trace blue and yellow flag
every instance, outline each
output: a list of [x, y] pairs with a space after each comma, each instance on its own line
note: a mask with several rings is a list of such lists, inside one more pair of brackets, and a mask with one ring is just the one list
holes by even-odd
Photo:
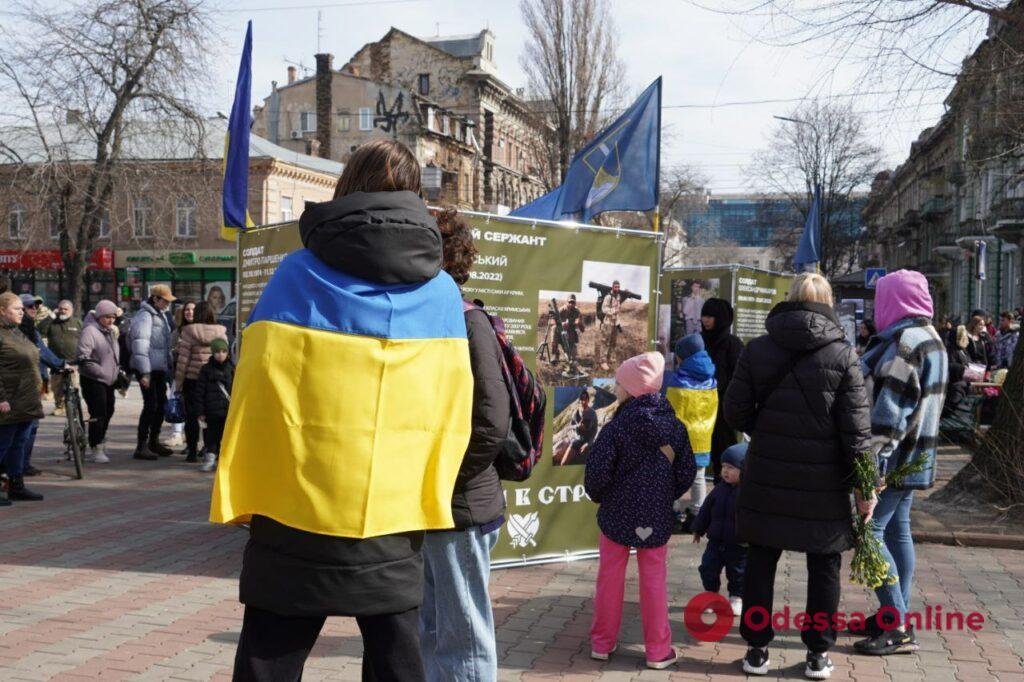
[[243, 334], [242, 355], [236, 372], [209, 519], [221, 523], [246, 523], [257, 513], [299, 530], [340, 537], [363, 538], [409, 531], [452, 528], [451, 497], [471, 432], [473, 384], [461, 297], [456, 283], [444, 272], [422, 284], [383, 285], [367, 282], [328, 267], [305, 248], [284, 258], [253, 310]]
[[811, 205], [809, 209], [803, 233], [793, 260], [794, 272], [799, 273], [808, 271], [817, 272], [820, 259], [820, 234], [821, 212], [821, 186], [816, 184]]
[[234, 242], [237, 238], [237, 230], [254, 226], [248, 212], [248, 169], [251, 116], [250, 110], [251, 84], [252, 20], [249, 20], [239, 67], [233, 104], [231, 110], [225, 142], [222, 212], [223, 216], [222, 238]]
[[624, 114], [601, 132], [585, 147], [576, 154], [560, 189], [554, 215], [561, 217], [572, 215], [582, 222], [587, 222], [600, 213], [608, 211], [648, 211], [657, 208], [659, 195], [661, 104], [661, 80], [659, 76]]

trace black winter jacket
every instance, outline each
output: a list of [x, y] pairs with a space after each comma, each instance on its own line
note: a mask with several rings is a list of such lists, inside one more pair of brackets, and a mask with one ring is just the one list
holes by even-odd
[[505, 504], [500, 480], [494, 465], [494, 461], [509, 432], [510, 420], [510, 396], [501, 370], [501, 351], [492, 327], [485, 313], [478, 309], [466, 310], [465, 317], [474, 385], [472, 427], [470, 441], [457, 478], [452, 501], [453, 519], [458, 530], [489, 523], [499, 518], [505, 510]]
[[702, 311], [702, 316], [714, 317], [715, 321], [713, 330], [702, 330], [701, 334], [707, 351], [715, 367], [717, 387], [719, 397], [717, 418], [713, 429], [711, 450], [717, 482], [720, 465], [719, 459], [722, 452], [730, 446], [736, 443], [735, 431], [729, 427], [724, 416], [724, 397], [730, 384], [744, 346], [742, 341], [730, 332], [734, 317], [733, 307], [724, 299], [712, 298], [705, 302]]
[[[401, 613], [421, 605], [423, 587], [422, 530], [358, 540], [305, 532], [261, 516], [254, 516], [243, 560], [240, 582], [240, 601], [285, 616], [360, 616]], [[441, 236], [434, 218], [428, 213], [424, 201], [412, 192], [357, 193], [308, 207], [299, 219], [303, 244], [318, 258], [335, 269], [373, 282], [418, 284], [429, 280], [439, 272], [442, 262]]]
[[843, 552], [854, 544], [850, 495], [853, 457], [870, 448], [870, 408], [856, 351], [845, 343], [845, 334], [829, 305], [784, 302], [777, 305], [766, 319], [767, 334], [751, 341], [741, 357], [725, 400], [725, 417], [733, 428], [752, 435], [736, 509], [738, 540], [779, 549], [813, 553]]
[[[223, 363], [218, 363], [212, 356], [200, 370], [195, 389], [197, 415], [223, 419], [227, 417], [235, 367], [230, 357]], [[222, 385], [226, 391], [227, 397], [221, 389]]]

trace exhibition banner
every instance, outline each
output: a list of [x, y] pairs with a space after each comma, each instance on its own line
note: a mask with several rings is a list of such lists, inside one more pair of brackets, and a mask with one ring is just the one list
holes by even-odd
[[[487, 311], [503, 319], [509, 337], [546, 392], [548, 401], [543, 455], [529, 480], [521, 483], [505, 482], [506, 522], [491, 556], [496, 566], [596, 556], [598, 541], [596, 506], [584, 495], [584, 470], [588, 449], [615, 410], [614, 369], [626, 358], [654, 348], [660, 235], [650, 232], [502, 218], [486, 214], [465, 213], [480, 255], [463, 292], [467, 299], [482, 301]], [[239, 241], [239, 322], [243, 324], [281, 258], [301, 246], [296, 222], [241, 233]]]
[[699, 332], [701, 328], [700, 315], [704, 302], [710, 298], [722, 298], [731, 302], [735, 313], [732, 332], [745, 342], [765, 333], [764, 323], [771, 309], [786, 298], [793, 277], [738, 265], [726, 265], [710, 267], [685, 267], [666, 270], [662, 273], [658, 336], [667, 354], [678, 340], [686, 335]]

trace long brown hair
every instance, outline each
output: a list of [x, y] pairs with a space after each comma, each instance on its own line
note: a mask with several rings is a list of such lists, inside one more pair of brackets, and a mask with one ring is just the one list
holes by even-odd
[[411, 151], [402, 143], [386, 139], [378, 139], [359, 146], [345, 165], [344, 170], [338, 181], [334, 195], [335, 199], [357, 192], [411, 191], [417, 194], [421, 193], [421, 177], [419, 164]]
[[447, 206], [437, 214], [437, 223], [442, 236], [443, 260], [443, 268], [454, 280], [460, 286], [468, 281], [477, 253], [468, 224], [459, 216], [457, 210]]

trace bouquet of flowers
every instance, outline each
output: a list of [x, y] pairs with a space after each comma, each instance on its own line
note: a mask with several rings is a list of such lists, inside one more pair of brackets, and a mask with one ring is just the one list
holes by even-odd
[[[896, 582], [896, 576], [890, 576], [890, 565], [882, 555], [880, 542], [873, 532], [873, 523], [858, 515], [856, 526], [856, 546], [854, 556], [851, 562], [851, 582], [873, 589], [884, 584], [892, 584]], [[874, 454], [865, 451], [854, 459], [854, 484], [862, 499], [867, 501], [874, 498], [877, 479], [877, 470]]]

